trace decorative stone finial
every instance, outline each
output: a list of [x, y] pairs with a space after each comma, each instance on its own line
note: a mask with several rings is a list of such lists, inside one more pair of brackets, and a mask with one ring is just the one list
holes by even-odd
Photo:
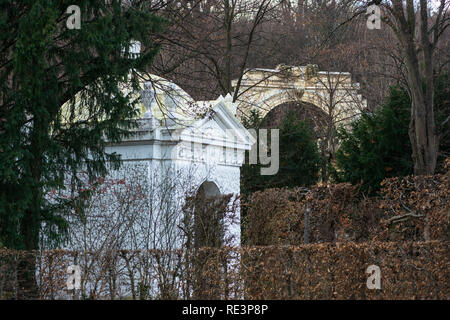
[[146, 120], [145, 126], [155, 127], [157, 123], [157, 122], [151, 110], [152, 106], [152, 105], [156, 99], [156, 93], [151, 83], [147, 81], [144, 85], [144, 89], [141, 92], [141, 100], [145, 108], [145, 112], [142, 117], [142, 118]]
[[173, 83], [169, 83], [167, 86], [167, 90], [165, 93], [165, 104], [167, 109], [165, 111], [167, 112], [165, 121], [166, 125], [167, 126], [171, 126], [176, 124], [176, 112], [177, 106], [181, 105], [181, 101], [182, 97], [178, 91], [178, 87]]
[[141, 44], [139, 41], [133, 40], [130, 43], [129, 53], [130, 57], [134, 59], [135, 58], [139, 57], [141, 49]]
[[230, 110], [233, 115], [236, 115], [237, 109], [237, 105], [233, 102], [233, 98], [231, 94], [229, 93], [223, 98], [223, 102], [228, 109]]
[[312, 78], [317, 76], [318, 70], [318, 66], [315, 64], [307, 64], [305, 78], [305, 80], [310, 80]]
[[[132, 59], [138, 58], [140, 54], [141, 48], [141, 44], [140, 42], [135, 40], [131, 40], [129, 45], [128, 48], [123, 48], [122, 49], [122, 56], [125, 57]], [[126, 51], [128, 49], [128, 53], [126, 56]]]

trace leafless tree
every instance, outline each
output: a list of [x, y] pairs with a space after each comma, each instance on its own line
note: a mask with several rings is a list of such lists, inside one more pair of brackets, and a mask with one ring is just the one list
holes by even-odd
[[220, 94], [233, 94], [232, 79], [241, 79], [248, 65], [252, 48], [261, 36], [261, 26], [273, 18], [274, 10], [285, 0], [197, 0], [195, 1], [179, 1], [180, 5], [172, 4], [165, 7], [161, 12], [169, 21], [166, 33], [160, 35], [162, 50], [152, 67], [153, 73], [170, 78], [182, 85], [197, 99], [214, 99]]
[[448, 2], [441, 0], [436, 11], [431, 11], [431, 2], [424, 0], [416, 1], [410, 0], [405, 1], [397, 0], [382, 2], [386, 15], [383, 20], [394, 32], [400, 44], [405, 63], [407, 86], [412, 103], [411, 110], [411, 119], [409, 132], [412, 148], [412, 154], [415, 174], [433, 174], [436, 168], [439, 146], [439, 134], [436, 129], [434, 103], [434, 91], [436, 76], [439, 71], [435, 62], [435, 54], [437, 50], [439, 41], [449, 25]]

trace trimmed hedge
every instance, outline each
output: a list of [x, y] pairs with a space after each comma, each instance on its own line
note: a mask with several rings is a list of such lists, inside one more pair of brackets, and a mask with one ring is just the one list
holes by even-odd
[[[388, 242], [356, 243], [352, 242], [313, 244], [297, 246], [277, 246], [230, 248], [205, 248], [195, 251], [182, 250], [165, 252], [160, 250], [146, 251], [113, 251], [106, 253], [85, 253], [59, 250], [36, 253], [39, 295], [40, 299], [78, 299], [82, 298], [105, 299], [312, 299], [449, 299], [450, 271], [448, 242], [432, 241], [428, 242]], [[0, 250], [0, 297], [4, 299], [15, 298], [19, 285], [17, 281], [18, 262], [25, 252], [5, 250]], [[81, 269], [82, 288], [76, 292], [66, 290], [67, 266], [77, 264]], [[365, 286], [369, 275], [365, 273], [369, 264], [381, 267], [381, 290], [370, 290]]]
[[[379, 241], [426, 241], [435, 240], [450, 241], [450, 172], [429, 176], [411, 176], [400, 178], [391, 178], [383, 181], [380, 196], [368, 198], [360, 193], [359, 187], [346, 183], [313, 186], [310, 190], [298, 189], [267, 189], [253, 194], [248, 204], [247, 214], [244, 219], [244, 238], [246, 245], [297, 245], [305, 243], [314, 243], [352, 241], [356, 242]], [[304, 216], [309, 208], [308, 218]]]

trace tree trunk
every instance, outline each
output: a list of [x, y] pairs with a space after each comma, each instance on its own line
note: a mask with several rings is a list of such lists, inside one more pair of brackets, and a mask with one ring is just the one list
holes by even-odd
[[411, 118], [409, 132], [412, 150], [412, 158], [414, 165], [414, 175], [429, 175], [434, 173], [436, 167], [438, 150], [438, 137], [436, 131], [433, 106], [434, 102], [434, 84], [431, 52], [424, 53], [425, 85], [425, 93], [423, 89], [422, 80], [416, 50], [412, 36], [408, 36], [411, 38], [404, 38], [404, 42], [406, 46], [406, 62], [408, 86], [410, 90], [411, 102]]
[[[398, 0], [393, 2], [393, 8], [394, 16], [396, 20], [398, 28], [394, 28], [403, 48], [405, 58], [408, 87], [411, 99], [411, 118], [409, 130], [409, 134], [412, 150], [412, 158], [414, 165], [414, 175], [426, 175], [433, 174], [436, 167], [439, 142], [435, 124], [434, 113], [434, 81], [433, 58], [433, 49], [437, 40], [437, 34], [434, 35], [434, 43], [430, 42], [427, 0], [420, 0], [420, 15], [416, 14], [413, 0], [406, 1], [406, 9], [402, 1]], [[416, 31], [417, 17], [420, 19], [418, 24], [420, 37], [417, 39]], [[422, 81], [425, 80], [425, 88], [423, 88]], [[421, 60], [419, 65], [419, 57]]]
[[435, 126], [434, 119], [430, 119], [430, 113], [423, 111], [430, 107], [419, 101], [414, 101], [413, 99], [412, 106], [411, 119], [409, 133], [412, 150], [412, 157], [414, 164], [414, 175], [430, 175], [434, 173], [436, 166], [438, 149], [437, 136], [435, 130]]
[[33, 195], [33, 207], [28, 209], [26, 212], [21, 225], [21, 232], [24, 240], [25, 250], [20, 256], [18, 266], [18, 283], [19, 287], [18, 294], [18, 298], [22, 300], [27, 299], [38, 299], [38, 288], [36, 278], [36, 261], [38, 249], [39, 237], [39, 222], [37, 218], [37, 211], [36, 213], [34, 204], [40, 204], [40, 199], [35, 198], [39, 192]]
[[38, 292], [38, 288], [36, 278], [36, 251], [25, 251], [19, 257], [17, 277], [18, 289], [18, 294], [17, 298], [20, 300], [33, 300], [39, 298]]
[[41, 218], [42, 192], [41, 188], [42, 160], [39, 149], [40, 143], [40, 138], [45, 132], [45, 126], [40, 121], [35, 121], [32, 143], [30, 149], [34, 157], [29, 159], [29, 163], [32, 183], [30, 190], [31, 194], [31, 199], [20, 224], [20, 230], [23, 241], [24, 252], [20, 259], [18, 266], [18, 282], [19, 286], [18, 299], [36, 299], [39, 297], [38, 292], [38, 288], [36, 276], [36, 260], [39, 247], [39, 234], [41, 223]]

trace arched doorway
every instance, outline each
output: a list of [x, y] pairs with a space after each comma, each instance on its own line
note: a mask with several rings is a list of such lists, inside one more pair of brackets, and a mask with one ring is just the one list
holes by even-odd
[[190, 199], [191, 203], [189, 208], [189, 212], [192, 218], [192, 239], [188, 244], [189, 248], [194, 250], [188, 250], [188, 264], [191, 271], [191, 276], [188, 281], [188, 285], [192, 290], [192, 297], [195, 299], [221, 299], [224, 293], [218, 285], [227, 274], [227, 267], [230, 257], [221, 249], [217, 249], [227, 244], [226, 229], [225, 221], [228, 220], [226, 216], [229, 212], [229, 206], [232, 195], [223, 195], [215, 183], [211, 181], [205, 181], [199, 187], [194, 197]]
[[193, 231], [193, 244], [195, 248], [208, 247], [220, 247], [223, 245], [225, 233], [223, 220], [224, 220], [229, 199], [221, 194], [219, 189], [215, 183], [211, 181], [205, 181], [200, 186], [194, 199], [193, 208], [193, 216], [194, 220]]

